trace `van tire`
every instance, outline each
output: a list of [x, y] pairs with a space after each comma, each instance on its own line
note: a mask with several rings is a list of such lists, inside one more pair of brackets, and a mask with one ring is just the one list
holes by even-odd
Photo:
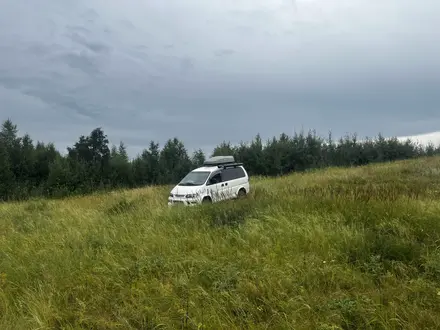
[[246, 195], [246, 190], [243, 188], [242, 188], [238, 191], [237, 198], [239, 199], [244, 198]]
[[212, 199], [209, 197], [204, 197], [202, 201], [202, 204], [210, 204], [212, 203]]

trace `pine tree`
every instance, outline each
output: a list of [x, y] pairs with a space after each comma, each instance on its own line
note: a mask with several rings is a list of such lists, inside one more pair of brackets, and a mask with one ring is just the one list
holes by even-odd
[[7, 200], [13, 197], [14, 193], [14, 184], [15, 180], [14, 175], [11, 169], [8, 152], [6, 147], [4, 143], [0, 140], [0, 200]]
[[191, 161], [192, 163], [192, 167], [195, 168], [202, 166], [206, 159], [204, 153], [200, 148], [193, 153]]

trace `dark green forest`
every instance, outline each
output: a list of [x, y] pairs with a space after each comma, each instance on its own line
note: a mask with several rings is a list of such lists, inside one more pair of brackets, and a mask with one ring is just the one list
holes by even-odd
[[[9, 119], [3, 122], [0, 132], [0, 200], [20, 200], [36, 197], [61, 197], [77, 194], [86, 194], [101, 190], [142, 187], [150, 185], [177, 183], [187, 172], [203, 163], [205, 156], [200, 149], [190, 153], [178, 138], [171, 138], [161, 148], [159, 143], [152, 141], [134, 160], [129, 158], [123, 141], [118, 146], [110, 145], [107, 136], [101, 128], [96, 128], [87, 136], [82, 136], [63, 154], [56, 149], [53, 143], [34, 142], [28, 134], [20, 136], [17, 126]], [[356, 135], [348, 136], [333, 141], [331, 134], [325, 139], [312, 131], [291, 136], [284, 134], [263, 142], [258, 134], [250, 143], [242, 143], [235, 145], [225, 141], [219, 144], [209, 156], [231, 154], [235, 156], [236, 160], [244, 163], [250, 175], [277, 176], [296, 171], [303, 171], [331, 166], [359, 166], [373, 163], [407, 159], [440, 154], [440, 147], [432, 145], [424, 147], [409, 140], [400, 143], [397, 138], [385, 139], [380, 133], [377, 138], [359, 140]]]

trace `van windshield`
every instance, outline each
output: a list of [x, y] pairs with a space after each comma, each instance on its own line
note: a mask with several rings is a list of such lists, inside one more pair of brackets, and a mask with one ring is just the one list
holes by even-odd
[[210, 172], [200, 171], [193, 171], [189, 173], [180, 181], [181, 182], [177, 185], [182, 186], [199, 186], [204, 184], [210, 174]]

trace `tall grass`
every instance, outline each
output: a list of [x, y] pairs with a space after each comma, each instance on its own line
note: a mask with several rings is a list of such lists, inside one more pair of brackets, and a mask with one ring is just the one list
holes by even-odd
[[252, 182], [253, 192], [246, 199], [198, 207], [166, 207], [169, 187], [158, 187], [55, 201], [35, 201], [0, 205], [0, 329], [416, 329], [440, 329], [440, 157], [348, 169], [333, 169], [275, 179], [260, 178]]

